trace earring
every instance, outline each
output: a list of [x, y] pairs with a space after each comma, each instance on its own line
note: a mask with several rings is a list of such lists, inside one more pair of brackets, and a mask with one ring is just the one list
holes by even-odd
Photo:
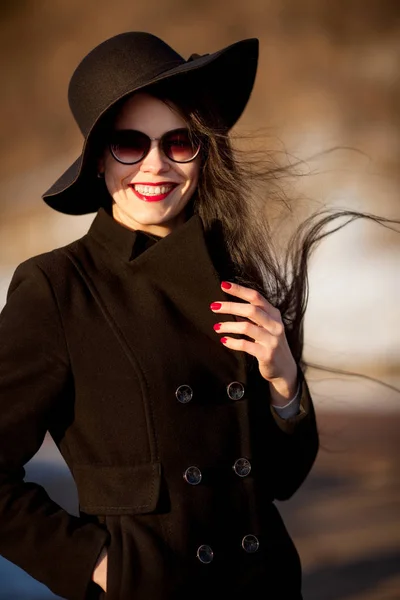
[[97, 178], [102, 179], [104, 178], [104, 172], [98, 172], [97, 174]]

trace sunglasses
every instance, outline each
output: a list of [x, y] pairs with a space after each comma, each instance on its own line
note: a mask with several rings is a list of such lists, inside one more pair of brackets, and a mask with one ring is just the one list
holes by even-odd
[[170, 160], [177, 163], [187, 163], [193, 161], [198, 155], [200, 151], [201, 145], [199, 140], [185, 128], [182, 128], [168, 131], [159, 138], [150, 137], [142, 132], [128, 129], [115, 130], [111, 135], [109, 146], [110, 151], [115, 160], [123, 164], [130, 165], [137, 163], [144, 159], [150, 151], [152, 141], [158, 141], [158, 146], [166, 157]]

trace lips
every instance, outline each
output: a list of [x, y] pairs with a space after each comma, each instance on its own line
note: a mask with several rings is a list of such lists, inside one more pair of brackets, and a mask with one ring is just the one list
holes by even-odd
[[168, 196], [178, 184], [169, 182], [161, 182], [157, 183], [137, 183], [129, 185], [137, 197], [141, 200], [148, 202], [157, 202], [163, 200], [168, 197]]

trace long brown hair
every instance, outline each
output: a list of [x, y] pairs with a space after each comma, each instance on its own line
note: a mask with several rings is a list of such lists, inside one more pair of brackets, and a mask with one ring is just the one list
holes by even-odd
[[[192, 88], [188, 81], [183, 86], [158, 86], [150, 92], [173, 107], [177, 107], [195, 135], [199, 136], [203, 143], [203, 156], [202, 171], [192, 208], [201, 218], [206, 231], [211, 231], [217, 222], [222, 232], [227, 254], [232, 267], [232, 276], [237, 282], [259, 291], [280, 311], [289, 345], [295, 359], [305, 371], [308, 365], [303, 358], [304, 320], [309, 295], [308, 266], [310, 257], [323, 239], [357, 219], [367, 219], [390, 228], [400, 221], [373, 214], [347, 209], [323, 208], [308, 214], [294, 227], [289, 226], [291, 214], [295, 211], [296, 198], [285, 191], [285, 182], [299, 176], [301, 161], [282, 164], [275, 154], [258, 143], [264, 136], [231, 134], [226, 129], [223, 121], [213, 105], [206, 91], [196, 90], [195, 96], [187, 92]], [[330, 371], [344, 372], [326, 367]], [[313, 366], [325, 368], [322, 364]]]

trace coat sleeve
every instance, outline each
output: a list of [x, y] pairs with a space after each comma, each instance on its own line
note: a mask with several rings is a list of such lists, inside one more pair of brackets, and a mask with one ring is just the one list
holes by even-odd
[[272, 460], [268, 461], [273, 471], [272, 484], [274, 497], [278, 500], [288, 500], [302, 484], [308, 475], [316, 459], [319, 448], [319, 437], [315, 411], [309, 389], [303, 372], [299, 366], [298, 373], [300, 384], [300, 403], [299, 414], [288, 419], [281, 418], [270, 404], [270, 410], [272, 418], [272, 424], [269, 445]]
[[0, 315], [0, 554], [20, 567], [55, 593], [69, 600], [86, 600], [97, 597], [100, 588], [91, 581], [92, 572], [103, 545], [109, 541], [109, 532], [100, 525], [72, 515], [51, 500], [43, 487], [35, 483], [24, 482], [25, 471], [24, 466], [39, 450], [51, 422], [56, 422], [58, 404], [66, 400], [66, 390], [71, 377], [67, 350], [56, 302], [48, 279], [33, 258], [17, 267], [10, 285], [6, 304]]

